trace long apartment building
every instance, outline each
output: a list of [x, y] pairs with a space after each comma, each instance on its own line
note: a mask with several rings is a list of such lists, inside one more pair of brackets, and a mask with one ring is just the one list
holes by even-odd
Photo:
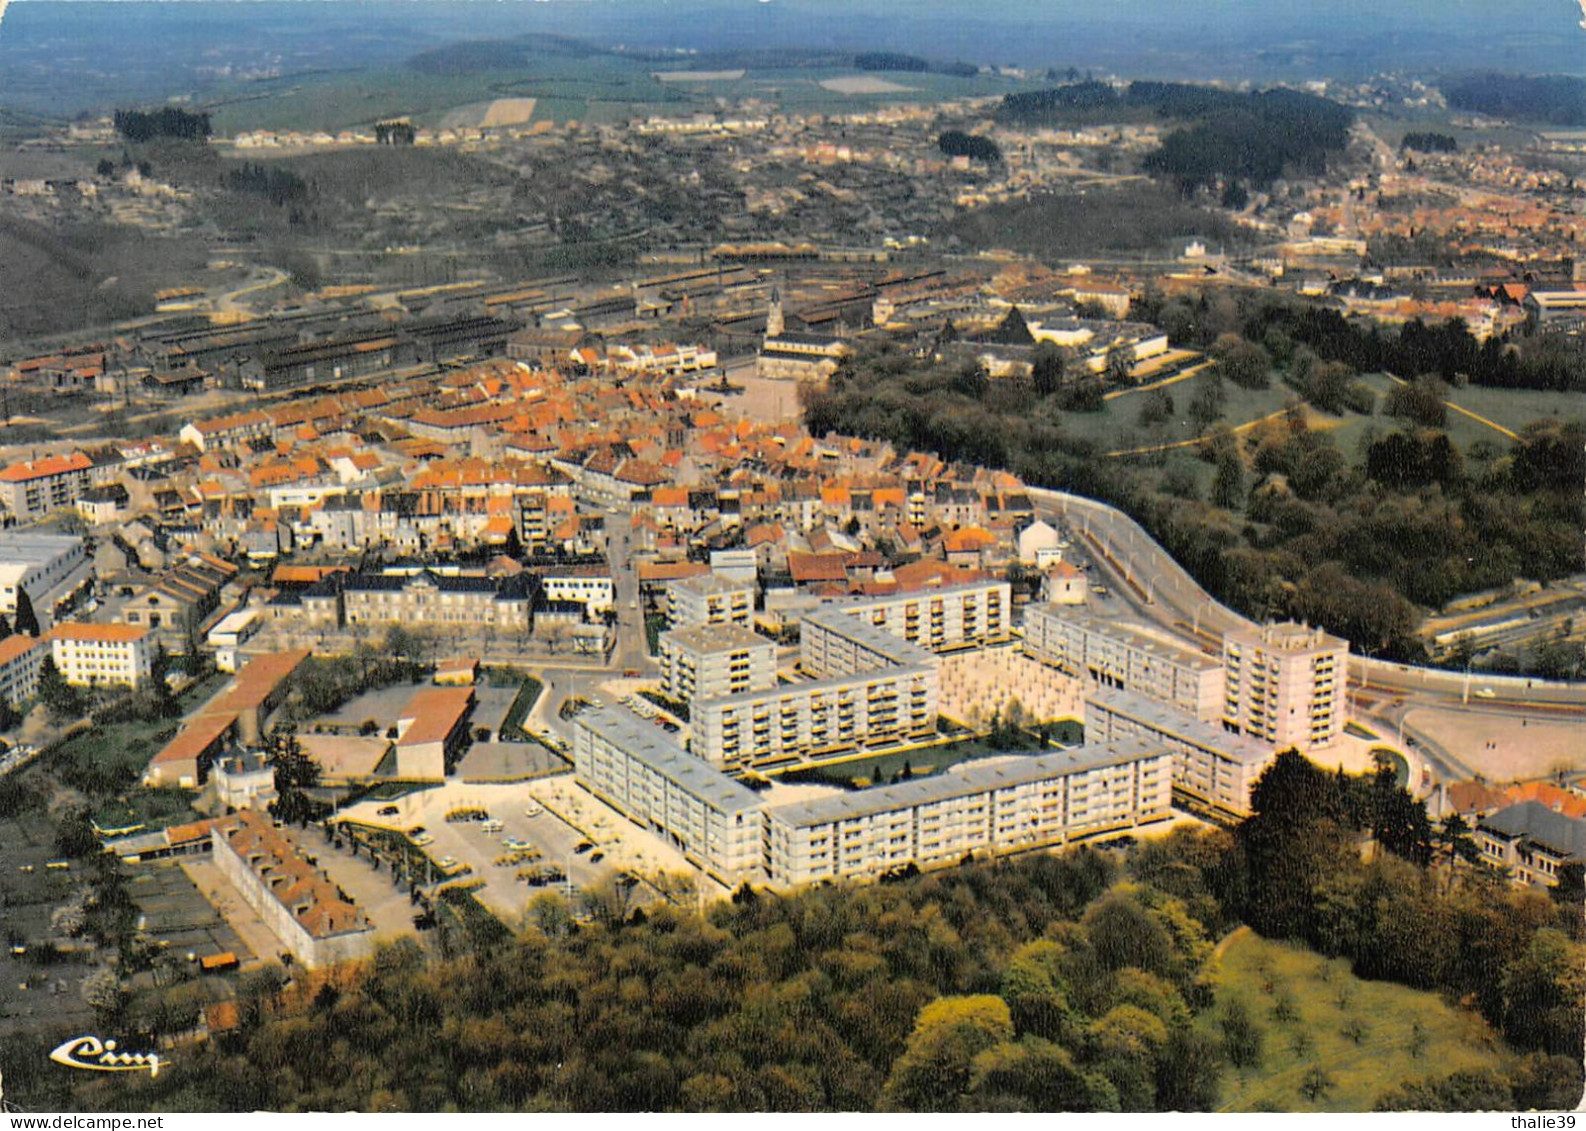
[[1285, 748], [1305, 750], [1329, 747], [1341, 737], [1345, 720], [1349, 642], [1316, 629], [1291, 622], [1261, 626], [1224, 635], [1225, 698], [1222, 717], [1225, 727]]
[[777, 685], [776, 644], [744, 627], [729, 623], [673, 629], [661, 634], [658, 641], [663, 693], [670, 698], [689, 704], [771, 689]]
[[1104, 689], [1086, 698], [1084, 724], [1088, 742], [1147, 741], [1171, 752], [1174, 787], [1194, 800], [1234, 816], [1250, 813], [1250, 795], [1256, 781], [1275, 758], [1278, 748], [1244, 735], [1232, 733], [1214, 723], [1202, 721], [1161, 701], [1128, 690]]
[[664, 837], [698, 867], [730, 887], [763, 877], [761, 799], [757, 794], [687, 752], [656, 729], [625, 710], [604, 708], [583, 711], [576, 717], [572, 757], [577, 781], [636, 823]]
[[1224, 703], [1224, 668], [1221, 659], [1159, 637], [1140, 626], [1104, 618], [1055, 605], [1031, 606], [1024, 615], [1024, 653], [1073, 677], [1088, 680], [1101, 687], [1131, 691], [1168, 704], [1205, 722], [1221, 719]]
[[969, 583], [850, 601], [829, 606], [936, 653], [964, 648], [981, 647], [1008, 641], [1011, 630], [1011, 586], [1002, 581]]
[[748, 628], [754, 609], [754, 587], [752, 583], [739, 583], [712, 573], [687, 578], [667, 584], [665, 610], [669, 626], [675, 629], [701, 625], [734, 624]]
[[1090, 744], [1070, 751], [980, 761], [962, 769], [886, 786], [767, 808], [766, 813], [766, 873], [773, 884], [792, 886], [823, 880], [872, 878], [911, 864], [925, 868], [953, 863], [974, 852], [1004, 853], [1057, 845], [1082, 837], [1125, 829], [1168, 817], [1171, 809], [1171, 756], [1158, 745], [1139, 741]]
[[1093, 744], [1073, 750], [984, 760], [962, 769], [888, 786], [768, 807], [760, 795], [697, 759], [626, 711], [601, 709], [582, 712], [575, 721], [574, 764], [578, 781], [634, 821], [679, 847], [688, 859], [723, 883], [765, 882], [788, 887], [823, 880], [871, 878], [911, 864], [924, 868], [955, 863], [970, 853], [1024, 851], [1131, 828], [1170, 816], [1172, 755], [1159, 744], [1136, 741]]
[[860, 617], [850, 616], [846, 606], [831, 606], [804, 618], [801, 633], [801, 666], [806, 674], [822, 677], [806, 682], [778, 685], [721, 698], [697, 701], [693, 708], [692, 752], [713, 764], [732, 769], [763, 769], [857, 749], [881, 747], [929, 739], [935, 735], [939, 701], [939, 683], [935, 655], [898, 637]]

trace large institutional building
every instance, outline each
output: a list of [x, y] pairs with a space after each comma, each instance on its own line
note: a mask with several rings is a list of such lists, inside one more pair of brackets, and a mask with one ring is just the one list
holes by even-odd
[[1224, 636], [1225, 695], [1223, 725], [1282, 748], [1313, 749], [1328, 747], [1340, 738], [1345, 723], [1348, 642], [1319, 630], [1289, 622], [1229, 633]]
[[212, 827], [213, 858], [217, 867], [255, 912], [288, 947], [301, 964], [310, 968], [364, 958], [374, 950], [374, 932], [362, 910], [344, 898], [339, 890], [293, 840], [289, 831], [276, 827], [269, 817], [248, 809]]
[[16, 628], [21, 610], [29, 609], [42, 631], [55, 623], [55, 610], [92, 579], [92, 567], [83, 539], [73, 536], [7, 531], [0, 534], [0, 611]]
[[153, 653], [149, 628], [122, 624], [96, 624], [69, 622], [57, 626], [46, 635], [51, 644], [53, 662], [67, 683], [82, 686], [120, 685], [136, 689], [147, 684], [151, 676]]

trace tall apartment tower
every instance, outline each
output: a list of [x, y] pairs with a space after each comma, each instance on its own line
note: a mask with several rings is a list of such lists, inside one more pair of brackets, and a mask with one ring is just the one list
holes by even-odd
[[1345, 720], [1348, 642], [1304, 625], [1283, 622], [1227, 634], [1224, 638], [1225, 701], [1222, 721], [1229, 730], [1246, 734], [1283, 748], [1316, 749], [1330, 746], [1340, 737]]

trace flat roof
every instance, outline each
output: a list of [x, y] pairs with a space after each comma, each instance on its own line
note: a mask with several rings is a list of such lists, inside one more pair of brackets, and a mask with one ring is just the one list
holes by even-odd
[[818, 608], [803, 617], [804, 624], [817, 627], [887, 657], [894, 664], [905, 666], [923, 666], [933, 662], [933, 652], [892, 633], [883, 627], [865, 621], [860, 614], [863, 610], [849, 610], [840, 606]]
[[[714, 572], [707, 572], [679, 579], [669, 583], [668, 587], [689, 591], [702, 595], [748, 591], [753, 591], [753, 583], [733, 581]], [[748, 549], [745, 553], [751, 560], [754, 552]]]
[[718, 653], [757, 647], [762, 647], [775, 651], [776, 646], [773, 641], [737, 624], [726, 623], [694, 626], [670, 630], [660, 635], [660, 645], [664, 649], [668, 641], [692, 652], [708, 655]]
[[1059, 620], [1100, 636], [1120, 641], [1129, 647], [1158, 656], [1180, 666], [1199, 668], [1203, 670], [1221, 669], [1222, 661], [1197, 649], [1165, 640], [1147, 627], [1130, 622], [1102, 617], [1091, 613], [1073, 610], [1070, 606], [1043, 605], [1030, 607], [1026, 613], [1026, 625], [1031, 618]]
[[1135, 762], [1157, 756], [1168, 757], [1171, 753], [1154, 743], [1133, 739], [1082, 746], [1074, 749], [1033, 755], [1009, 754], [1006, 758], [982, 759], [960, 769], [883, 786], [795, 802], [767, 809], [767, 816], [796, 827], [820, 825], [953, 799], [1065, 776], [1074, 773]]
[[750, 691], [701, 701], [694, 706], [695, 716], [707, 709], [744, 706], [758, 702], [810, 694], [814, 692], [834, 690], [845, 686], [864, 685], [914, 677], [918, 675], [935, 675], [934, 665], [898, 665], [874, 668], [845, 675], [778, 685], [764, 690]]
[[576, 725], [595, 733], [688, 794], [724, 812], [746, 811], [760, 807], [761, 799], [756, 793], [694, 756], [630, 712], [613, 708], [585, 710], [576, 717]]
[[59, 557], [83, 546], [83, 541], [80, 537], [68, 535], [57, 535], [8, 531], [0, 533], [0, 561], [9, 564], [23, 563], [38, 565], [46, 564]]
[[1216, 752], [1231, 761], [1256, 765], [1271, 759], [1275, 748], [1249, 736], [1230, 732], [1180, 711], [1161, 701], [1130, 691], [1115, 689], [1101, 689], [1086, 697], [1087, 711], [1092, 706], [1142, 723], [1159, 732], [1198, 747]]

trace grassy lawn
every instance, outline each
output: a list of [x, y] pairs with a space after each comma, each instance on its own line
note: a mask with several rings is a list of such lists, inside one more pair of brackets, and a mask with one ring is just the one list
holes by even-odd
[[[45, 755], [39, 763], [53, 779], [97, 797], [110, 797], [132, 793], [150, 758], [161, 749], [178, 730], [181, 719], [135, 720], [95, 727], [74, 736]], [[217, 673], [185, 692], [177, 701], [184, 716], [209, 698], [230, 677]]]
[[[1145, 397], [1133, 394], [1107, 401], [1102, 412], [1064, 412], [1060, 423], [1065, 434], [1095, 442], [1108, 450], [1123, 450], [1195, 439], [1195, 431], [1187, 411], [1200, 385], [1210, 378], [1202, 374], [1168, 386], [1164, 391], [1173, 398], [1174, 418], [1160, 427], [1142, 428], [1137, 420]], [[1248, 390], [1224, 381], [1224, 411], [1218, 422], [1235, 428], [1282, 410], [1293, 392], [1275, 377], [1268, 389]]]
[[481, 951], [492, 949], [512, 940], [512, 932], [494, 915], [480, 903], [473, 891], [463, 887], [450, 887], [440, 892], [436, 914], [449, 916], [456, 929], [460, 931], [471, 949]]
[[1407, 785], [1409, 780], [1409, 768], [1406, 760], [1401, 753], [1385, 746], [1372, 747], [1370, 753], [1374, 760], [1380, 758], [1387, 761], [1393, 768], [1397, 785], [1403, 787]]
[[[1019, 745], [993, 745], [984, 739], [977, 738], [880, 755], [865, 755], [794, 769], [775, 775], [783, 781], [835, 784], [852, 790], [890, 782], [901, 775], [906, 765], [911, 777], [925, 776], [968, 761], [1014, 753], [1033, 753], [1039, 750], [1039, 741], [1034, 735], [1022, 734]], [[1052, 740], [1057, 743], [1070, 744], [1080, 741], [1082, 729], [1077, 720], [1063, 720], [1052, 727]]]
[[645, 615], [644, 622], [647, 648], [650, 655], [656, 655], [659, 650], [659, 637], [661, 633], [667, 630], [667, 620], [664, 615], [654, 614]]
[[[1263, 1055], [1259, 1067], [1226, 1070], [1220, 1111], [1368, 1111], [1380, 1094], [1403, 1083], [1462, 1070], [1501, 1068], [1511, 1054], [1496, 1033], [1477, 1014], [1450, 1007], [1434, 994], [1354, 977], [1342, 960], [1329, 961], [1305, 948], [1268, 940], [1242, 929], [1226, 946], [1212, 978], [1217, 1002], [1198, 1022], [1218, 1034], [1217, 1021], [1230, 1001], [1241, 1000], [1263, 1035]], [[1313, 1100], [1302, 1094], [1302, 1083], [1314, 1068], [1325, 1074], [1331, 1085]], [[1292, 1001], [1293, 1017], [1285, 1023], [1272, 1016], [1276, 1005]], [[1358, 1043], [1344, 1032], [1353, 1022], [1360, 1026]]]
[[543, 683], [532, 677], [526, 677], [505, 718], [500, 729], [502, 738], [526, 740], [530, 737], [522, 726], [523, 721], [532, 709], [543, 689]]

